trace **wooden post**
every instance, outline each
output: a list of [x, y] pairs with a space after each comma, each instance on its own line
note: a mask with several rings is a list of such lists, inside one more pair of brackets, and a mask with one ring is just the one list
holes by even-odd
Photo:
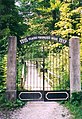
[[80, 73], [80, 47], [79, 38], [78, 37], [74, 37], [70, 39], [70, 44], [69, 42], [70, 48], [70, 91], [71, 95], [73, 92], [77, 92], [81, 91], [81, 86]]
[[16, 99], [16, 54], [17, 42], [17, 38], [14, 36], [10, 36], [8, 42], [8, 54], [7, 69], [7, 79], [6, 83], [7, 85], [6, 96], [8, 100], [12, 101]]

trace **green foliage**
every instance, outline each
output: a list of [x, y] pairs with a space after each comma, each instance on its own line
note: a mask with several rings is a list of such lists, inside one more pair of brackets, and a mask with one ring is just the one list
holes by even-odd
[[25, 18], [25, 23], [28, 24], [29, 27], [27, 33], [25, 33], [25, 37], [27, 35], [44, 34], [54, 34], [64, 38], [66, 38], [68, 39], [74, 35], [80, 36], [81, 38], [82, 32], [81, 34], [82, 28], [81, 10], [82, 9], [80, 1], [75, 0], [75, 1], [72, 2], [72, 0], [47, 0], [49, 1], [37, 0], [38, 1], [31, 0], [29, 3], [29, 0], [18, 0], [21, 1], [21, 8], [20, 6], [21, 11], [23, 14]]
[[21, 88], [21, 82], [22, 70], [23, 65], [20, 59], [18, 59], [17, 62], [17, 90], [20, 90]]
[[69, 101], [65, 102], [64, 101], [65, 106], [69, 109], [73, 117], [73, 119], [82, 119], [82, 92], [74, 92], [72, 95], [72, 96]]
[[73, 2], [75, 3], [69, 2], [65, 3], [65, 1], [61, 6], [59, 10], [60, 10], [60, 19], [55, 25], [55, 30], [51, 33], [56, 34], [63, 37], [68, 39], [72, 37], [73, 35], [78, 36], [82, 37], [81, 36], [82, 34], [81, 30], [82, 28], [81, 25], [82, 27], [81, 16], [81, 11], [82, 7], [80, 7], [78, 1], [77, 3]]
[[82, 102], [82, 92], [75, 92], [71, 94], [73, 95], [72, 96], [70, 100], [71, 104], [77, 105], [76, 106], [81, 104]]
[[[0, 30], [1, 36], [2, 34], [6, 36], [7, 35], [15, 35], [19, 37], [21, 37], [24, 33], [27, 28], [27, 24], [26, 26], [23, 22], [23, 19], [21, 15], [19, 15], [18, 10], [15, 5], [15, 0], [10, 1], [12, 0], [1, 0], [1, 4], [0, 7], [1, 5], [0, 13], [1, 17], [0, 18], [0, 27], [1, 25]], [[6, 34], [2, 32], [6, 29], [9, 29], [9, 34]]]
[[0, 57], [0, 92], [4, 91], [6, 88], [6, 84], [7, 72], [7, 56], [5, 55], [4, 57]]
[[77, 100], [76, 103], [72, 104], [74, 103], [70, 103], [69, 101], [64, 103], [66, 104], [65, 105], [70, 111], [73, 119], [82, 119], [82, 102], [79, 106]]
[[6, 81], [6, 75], [7, 71], [6, 73], [7, 67], [7, 60], [8, 44], [8, 40], [7, 40], [10, 35], [14, 35], [17, 36], [18, 43], [18, 47], [20, 47], [19, 44], [19, 38], [21, 38], [22, 34], [23, 36], [26, 31], [28, 27], [24, 22], [24, 20], [23, 16], [19, 14], [19, 10], [16, 6], [15, 4], [15, 0], [0, 0], [0, 17], [1, 15], [0, 20], [0, 91], [4, 91], [2, 90], [5, 89]]
[[7, 100], [6, 101], [5, 94], [6, 93], [0, 93], [0, 108], [5, 109], [15, 109], [21, 107], [23, 107], [26, 103], [27, 102], [23, 102], [17, 99], [16, 101], [11, 102]]
[[[57, 90], [61, 90], [59, 89], [64, 90], [65, 88], [65, 90], [67, 89], [68, 91], [70, 86], [69, 85], [70, 82], [69, 77], [69, 61], [68, 54], [69, 56], [68, 51], [68, 47], [62, 46], [63, 45], [56, 43], [55, 45], [54, 43], [50, 46], [51, 45], [47, 45], [51, 48], [48, 48], [49, 52], [48, 50], [48, 55], [46, 59], [45, 60], [45, 67], [51, 72], [53, 72], [53, 76], [51, 73], [49, 76], [50, 80], [51, 79], [50, 83], [51, 81], [55, 83], [53, 84], [52, 82], [52, 86], [55, 85], [54, 90], [56, 89]], [[46, 75], [48, 76], [47, 72]]]
[[65, 105], [70, 111], [73, 119], [82, 119], [82, 104], [81, 104], [77, 106], [76, 104], [72, 104], [68, 101], [69, 102], [65, 102]]

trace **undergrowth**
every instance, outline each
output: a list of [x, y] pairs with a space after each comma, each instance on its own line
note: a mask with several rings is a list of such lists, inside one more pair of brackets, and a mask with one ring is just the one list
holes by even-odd
[[65, 102], [65, 105], [70, 111], [73, 116], [73, 119], [82, 119], [82, 92], [76, 92], [78, 93], [73, 93], [71, 99], [69, 101]]
[[6, 95], [2, 93], [1, 95], [0, 93], [0, 109], [15, 109], [21, 107], [22, 107], [27, 103], [22, 101], [21, 101], [18, 99], [15, 100], [17, 101], [10, 101], [6, 100], [5, 96]]

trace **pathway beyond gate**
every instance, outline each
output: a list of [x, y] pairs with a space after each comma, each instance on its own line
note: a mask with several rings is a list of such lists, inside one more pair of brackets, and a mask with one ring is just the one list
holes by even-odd
[[64, 107], [58, 103], [56, 102], [28, 102], [24, 107], [17, 110], [15, 110], [12, 112], [13, 111], [9, 112], [6, 112], [6, 117], [4, 113], [4, 116], [0, 115], [0, 119], [72, 119], [72, 117], [68, 110]]
[[[38, 91], [39, 90], [43, 90], [43, 77], [41, 75], [40, 76], [36, 67], [36, 65], [35, 65], [29, 61], [26, 63], [28, 74], [27, 72], [25, 84], [24, 88], [30, 90], [34, 90]], [[51, 87], [50, 86], [46, 80], [45, 79], [45, 84], [44, 89], [46, 90], [50, 90]]]

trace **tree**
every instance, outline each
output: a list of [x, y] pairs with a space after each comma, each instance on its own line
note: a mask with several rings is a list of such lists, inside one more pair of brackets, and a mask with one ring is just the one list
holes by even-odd
[[[8, 62], [3, 61], [3, 59], [7, 59], [7, 56], [6, 56], [8, 48], [7, 43], [8, 45], [7, 41], [8, 42], [7, 40], [10, 35], [14, 35], [17, 36], [18, 42], [19, 43], [19, 39], [20, 39], [23, 34], [24, 36], [24, 34], [26, 31], [28, 27], [24, 22], [24, 20], [22, 16], [22, 15], [19, 14], [19, 11], [17, 6], [16, 8], [15, 1], [16, 0], [0, 0], [0, 68], [1, 66], [0, 71], [0, 81], [1, 79], [3, 83], [3, 80], [6, 80], [6, 70], [4, 70], [6, 67], [6, 63]], [[19, 44], [17, 45], [19, 46]]]
[[72, 3], [70, 2], [66, 3], [68, 2], [63, 2], [62, 6], [60, 8], [60, 21], [57, 22], [55, 26], [55, 31], [54, 29], [53, 34], [56, 34], [63, 37], [68, 39], [74, 35], [76, 36], [80, 36], [81, 38], [82, 31], [81, 33], [82, 26], [81, 11], [82, 7], [80, 6], [79, 2], [75, 1], [77, 2]]

